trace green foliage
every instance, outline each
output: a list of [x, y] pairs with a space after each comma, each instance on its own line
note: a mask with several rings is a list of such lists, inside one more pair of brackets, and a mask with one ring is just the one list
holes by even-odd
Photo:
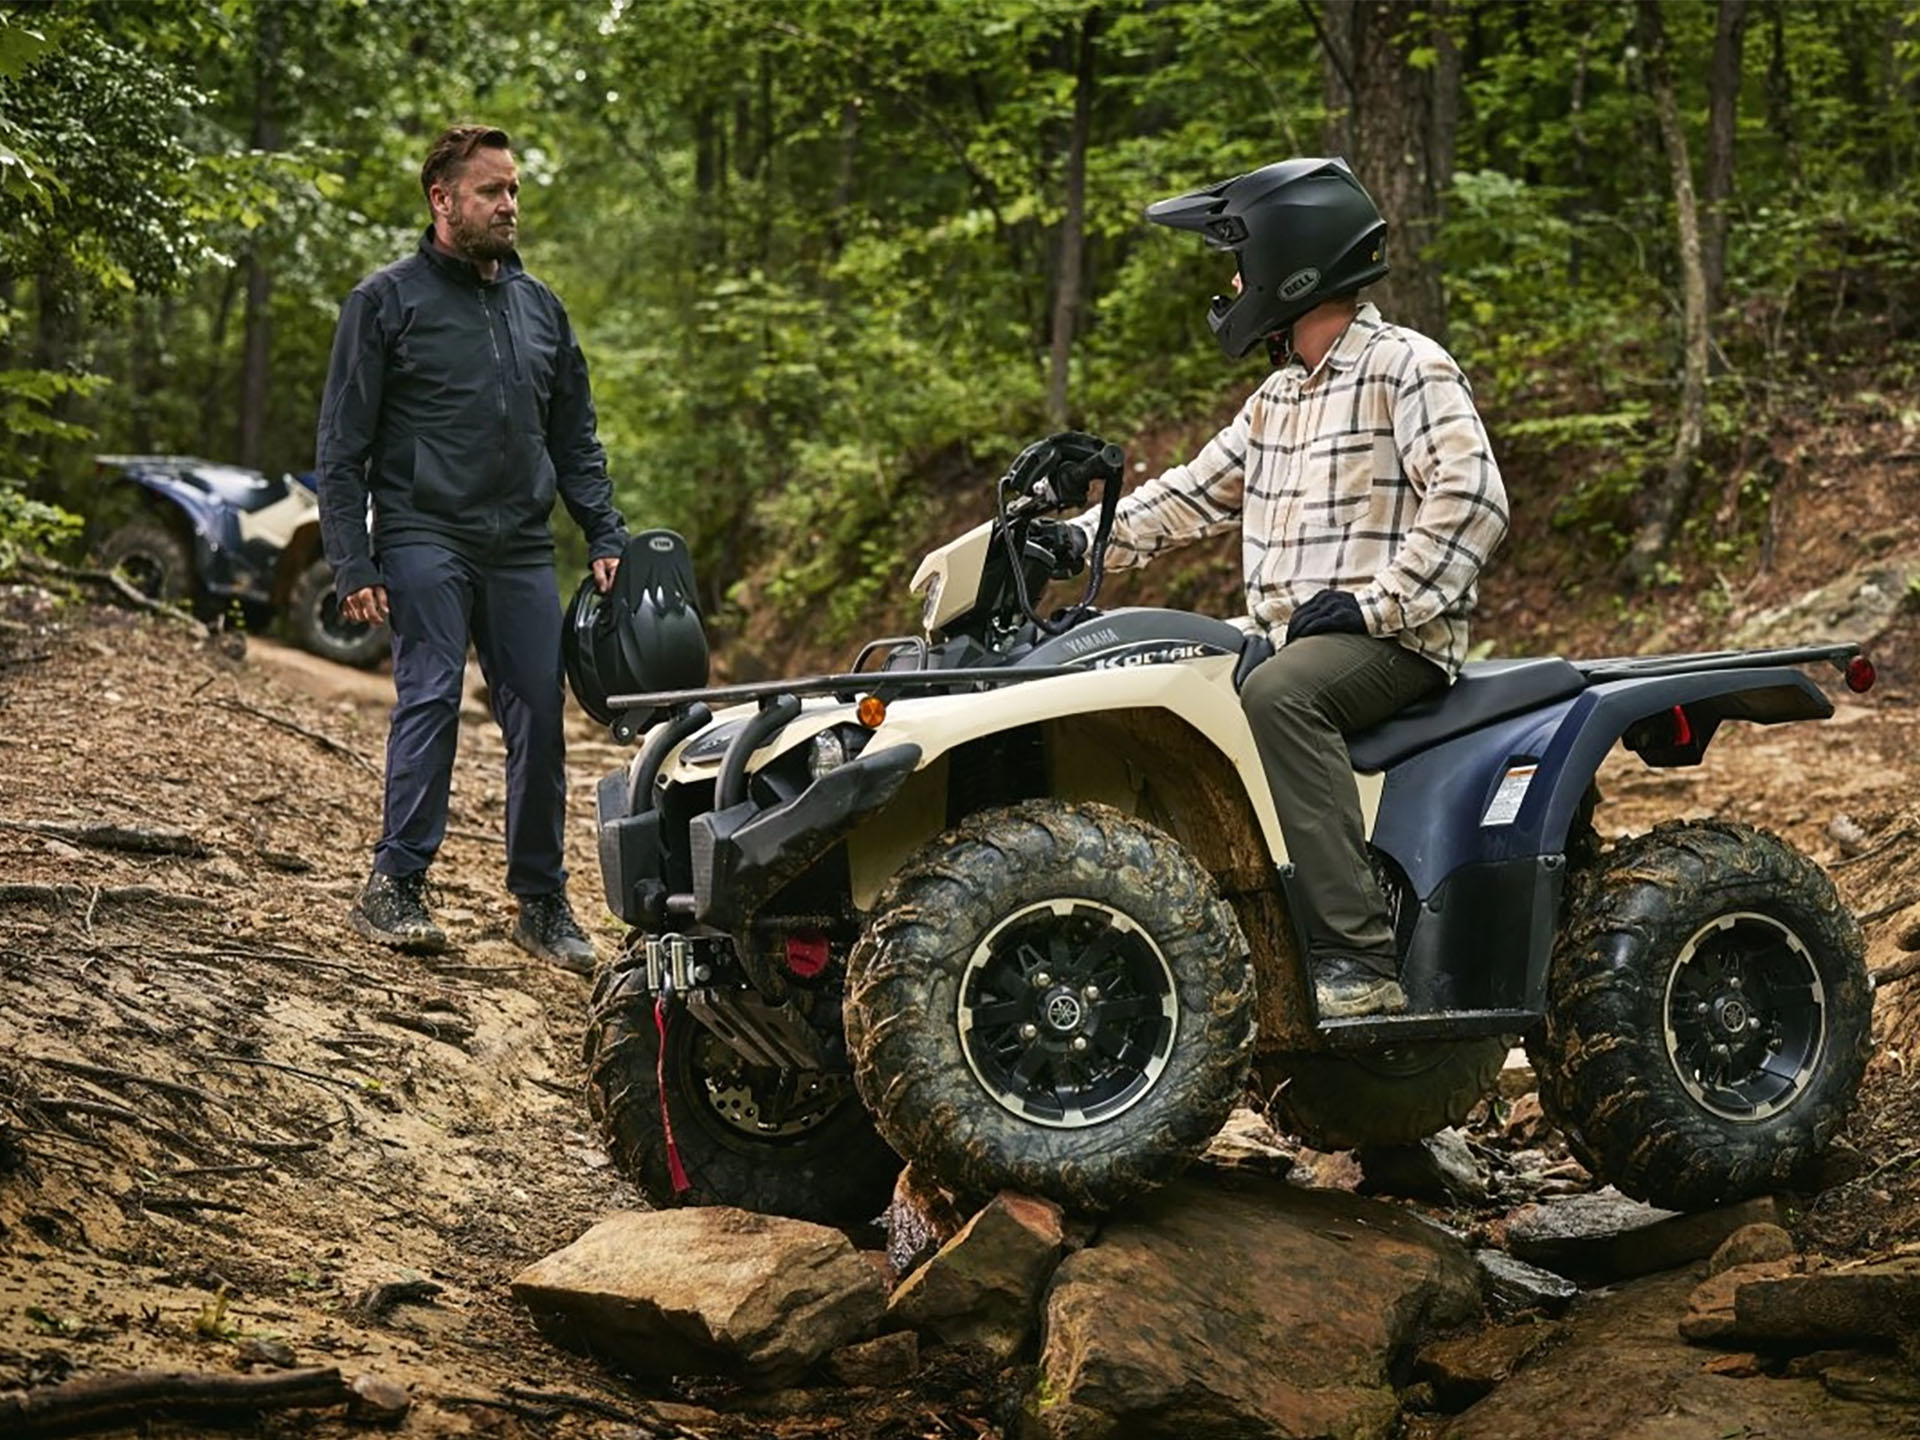
[[[428, 138], [450, 119], [485, 117], [515, 136], [527, 264], [566, 300], [587, 351], [617, 494], [630, 519], [687, 533], [710, 612], [746, 606], [836, 643], [903, 586], [915, 560], [899, 541], [963, 489], [976, 494], [1043, 422], [1080, 35], [1093, 36], [1082, 278], [1069, 377], [1072, 423], [1116, 437], [1201, 431], [1257, 382], [1260, 364], [1225, 365], [1203, 321], [1207, 298], [1230, 282], [1229, 259], [1141, 220], [1151, 200], [1333, 143], [1316, 26], [1298, 0], [556, 0], [82, 0], [0, 3], [0, 184], [12, 222], [0, 235], [0, 473], [31, 481], [42, 499], [69, 494], [92, 445], [233, 455], [247, 404], [271, 469], [306, 468], [337, 307], [361, 277], [407, 252], [425, 222], [416, 173]], [[1451, 338], [1504, 451], [1549, 482], [1557, 525], [1617, 548], [1670, 447], [1681, 333], [1670, 176], [1634, 59], [1631, 7], [1468, 3], [1453, 10], [1463, 89], [1448, 209], [1430, 256], [1447, 278]], [[1708, 560], [1737, 548], [1770, 483], [1718, 475], [1839, 368], [1895, 395], [1920, 376], [1919, 32], [1910, 0], [1834, 0], [1833, 5], [1750, 7], [1706, 456], [1715, 483], [1694, 541]], [[1715, 8], [1694, 4], [1665, 11], [1685, 125], [1703, 147]], [[1426, 35], [1406, 62], [1438, 83], [1450, 61]]]
[[28, 498], [17, 483], [0, 479], [0, 575], [13, 572], [23, 557], [33, 555], [45, 556], [57, 553], [78, 536], [82, 525], [80, 518], [58, 507]]

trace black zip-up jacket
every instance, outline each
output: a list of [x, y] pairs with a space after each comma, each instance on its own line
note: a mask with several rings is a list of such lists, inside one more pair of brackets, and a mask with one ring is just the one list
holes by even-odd
[[[316, 464], [323, 542], [340, 597], [382, 582], [375, 558], [382, 549], [414, 541], [440, 543], [482, 564], [536, 564], [554, 553], [549, 516], [556, 492], [588, 539], [591, 559], [619, 555], [626, 542], [624, 523], [614, 506], [582, 353], [559, 299], [511, 256], [501, 262], [495, 280], [483, 281], [472, 264], [438, 248], [429, 229], [415, 253], [375, 273], [354, 289], [341, 310], [318, 426]], [[374, 506], [371, 538], [366, 521], [369, 494]]]

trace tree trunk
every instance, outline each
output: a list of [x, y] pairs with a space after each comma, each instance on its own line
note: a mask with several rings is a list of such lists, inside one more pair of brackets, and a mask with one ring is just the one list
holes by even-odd
[[1356, 6], [1349, 0], [1326, 0], [1323, 11], [1317, 15], [1309, 6], [1306, 12], [1315, 25], [1321, 48], [1322, 93], [1326, 117], [1326, 154], [1349, 158], [1355, 154], [1355, 98], [1352, 66], [1354, 53]]
[[1415, 48], [1454, 50], [1443, 34], [1443, 6], [1416, 8], [1391, 0], [1354, 0], [1352, 73], [1355, 98], [1354, 170], [1388, 221], [1391, 273], [1375, 287], [1372, 296], [1388, 319], [1415, 328], [1444, 344], [1446, 335], [1444, 291], [1440, 263], [1427, 252], [1437, 236], [1453, 150], [1452, 122], [1457, 113], [1457, 97], [1443, 92], [1458, 81], [1458, 65], [1432, 62], [1417, 66], [1408, 62]]
[[1068, 136], [1065, 176], [1065, 208], [1058, 239], [1050, 345], [1047, 411], [1049, 422], [1056, 431], [1068, 428], [1070, 367], [1076, 322], [1078, 316], [1085, 249], [1085, 182], [1094, 82], [1094, 37], [1097, 24], [1097, 11], [1083, 17], [1076, 43], [1074, 109]]
[[1580, 210], [1586, 201], [1589, 150], [1585, 130], [1585, 109], [1593, 28], [1591, 18], [1581, 35], [1569, 100], [1569, 122], [1572, 146], [1570, 191], [1562, 207], [1562, 213], [1568, 224], [1568, 284], [1575, 291], [1581, 286], [1583, 262], [1580, 228], [1576, 222]]
[[[247, 255], [243, 350], [239, 404], [237, 458], [240, 465], [260, 469], [264, 459], [270, 397], [271, 320], [272, 273], [264, 253], [264, 236], [256, 229]], [[255, 87], [251, 144], [254, 151], [271, 151], [279, 148], [281, 127], [277, 109], [277, 72], [282, 39], [282, 11], [275, 5], [261, 5], [256, 9]]]
[[1638, 586], [1655, 582], [1691, 499], [1693, 472], [1703, 437], [1709, 354], [1706, 277], [1702, 257], [1701, 228], [1696, 206], [1688, 147], [1669, 67], [1660, 6], [1645, 3], [1635, 8], [1647, 78], [1672, 175], [1684, 294], [1684, 359], [1679, 422], [1675, 442], [1664, 474], [1649, 499], [1646, 514], [1628, 554], [1628, 575]]
[[1747, 0], [1719, 0], [1716, 34], [1710, 69], [1707, 150], [1705, 159], [1702, 252], [1708, 314], [1719, 313], [1724, 291], [1726, 239], [1730, 220], [1728, 208], [1733, 189], [1735, 139], [1743, 66], [1744, 35], [1747, 16]]
[[1789, 176], [1796, 182], [1800, 179], [1799, 155], [1793, 125], [1792, 79], [1784, 27], [1785, 4], [1778, 0], [1767, 7], [1769, 23], [1769, 59], [1765, 90], [1768, 128], [1782, 147]]

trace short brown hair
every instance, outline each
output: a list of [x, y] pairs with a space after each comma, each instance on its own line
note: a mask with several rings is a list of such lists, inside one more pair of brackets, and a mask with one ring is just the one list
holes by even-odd
[[484, 148], [508, 149], [510, 145], [509, 134], [500, 128], [479, 124], [468, 123], [453, 125], [443, 131], [430, 148], [421, 171], [422, 192], [430, 199], [431, 187], [436, 183], [450, 183], [458, 177], [475, 151]]

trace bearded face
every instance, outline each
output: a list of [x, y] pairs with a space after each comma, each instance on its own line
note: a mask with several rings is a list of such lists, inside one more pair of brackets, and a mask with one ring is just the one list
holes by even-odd
[[469, 261], [485, 265], [506, 258], [514, 249], [517, 238], [517, 198], [519, 187], [517, 169], [510, 151], [498, 148], [478, 149], [446, 186], [435, 184], [433, 197], [436, 219], [441, 222], [448, 247]]

